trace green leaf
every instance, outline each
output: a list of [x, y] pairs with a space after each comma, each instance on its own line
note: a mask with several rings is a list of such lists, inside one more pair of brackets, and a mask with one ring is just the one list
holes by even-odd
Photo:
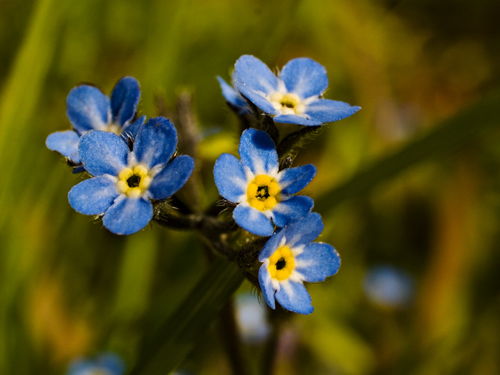
[[184, 301], [161, 328], [157, 330], [153, 338], [146, 344], [136, 365], [131, 374], [151, 375], [168, 374], [178, 366], [193, 347], [221, 308], [236, 291], [243, 281], [244, 277], [238, 267], [224, 259], [219, 258], [208, 269]]
[[413, 141], [398, 151], [385, 157], [361, 170], [355, 175], [332, 190], [316, 201], [315, 207], [320, 211], [327, 212], [345, 200], [354, 198], [370, 190], [379, 183], [395, 176], [416, 164], [429, 159], [448, 154], [482, 136], [489, 130], [494, 129], [500, 125], [499, 109], [500, 103], [500, 90], [496, 90], [484, 98], [456, 115], [445, 120], [439, 125], [435, 126], [429, 133]]

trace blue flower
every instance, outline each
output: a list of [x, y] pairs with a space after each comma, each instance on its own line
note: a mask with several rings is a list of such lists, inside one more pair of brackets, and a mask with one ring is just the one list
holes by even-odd
[[119, 135], [123, 134], [133, 139], [144, 122], [146, 117], [142, 116], [132, 123], [140, 98], [140, 89], [138, 81], [132, 77], [123, 77], [116, 85], [113, 90], [110, 99], [97, 88], [89, 85], [81, 85], [72, 89], [68, 95], [66, 103], [68, 108], [66, 112], [74, 130], [61, 131], [50, 134], [46, 141], [46, 145], [50, 150], [57, 151], [75, 164], [81, 164], [81, 159], [78, 153], [78, 143], [81, 135], [90, 130], [99, 130], [111, 132]]
[[125, 365], [121, 358], [114, 354], [108, 353], [98, 357], [94, 360], [82, 359], [73, 361], [70, 365], [67, 374], [71, 375], [122, 375], [125, 371]]
[[364, 281], [364, 290], [369, 300], [375, 304], [383, 307], [396, 308], [407, 306], [412, 300], [414, 292], [414, 286], [413, 279], [404, 271], [389, 265], [377, 266], [370, 269], [365, 276]]
[[301, 190], [312, 180], [316, 173], [316, 168], [311, 164], [279, 171], [278, 155], [273, 142], [266, 132], [248, 128], [241, 136], [239, 147], [239, 153], [241, 161], [231, 154], [222, 154], [215, 163], [214, 172], [215, 183], [221, 196], [237, 205], [233, 213], [233, 217], [236, 223], [247, 231], [260, 236], [270, 236], [274, 231], [274, 225], [282, 227], [307, 215], [313, 207], [313, 201], [310, 197], [293, 195]]
[[328, 86], [328, 78], [324, 67], [310, 58], [297, 58], [290, 61], [284, 66], [278, 77], [260, 60], [250, 55], [243, 55], [236, 62], [233, 77], [233, 85], [240, 93], [264, 112], [272, 116], [275, 122], [313, 126], [340, 120], [352, 115], [361, 108], [357, 106], [352, 106], [344, 102], [323, 99], [322, 96]]
[[259, 254], [259, 261], [263, 263], [259, 271], [259, 282], [267, 304], [275, 310], [275, 299], [287, 310], [303, 314], [311, 314], [314, 309], [311, 303], [311, 298], [302, 282], [317, 282], [324, 281], [326, 277], [334, 275], [340, 267], [340, 258], [337, 252], [331, 245], [319, 242], [312, 242], [319, 236], [323, 229], [323, 225], [320, 214], [312, 213], [302, 219], [289, 225], [278, 231], [269, 239]]
[[114, 133], [96, 130], [85, 133], [80, 139], [78, 151], [86, 171], [94, 177], [78, 184], [71, 189], [68, 196], [70, 205], [78, 212], [88, 215], [103, 215], [103, 225], [112, 232], [118, 234], [132, 234], [145, 227], [153, 216], [153, 206], [151, 200], [162, 200], [172, 195], [183, 186], [190, 176], [194, 167], [194, 160], [189, 156], [183, 155], [170, 160], [176, 149], [177, 141], [177, 132], [170, 120], [162, 117], [150, 118], [140, 129], [133, 144], [133, 151], [130, 151], [124, 140]]
[[222, 94], [226, 100], [229, 105], [237, 112], [242, 115], [251, 112], [251, 111], [244, 97], [237, 91], [220, 77], [217, 75], [217, 79], [220, 85], [222, 92]]
[[271, 328], [267, 320], [266, 312], [266, 308], [261, 304], [256, 296], [250, 293], [246, 293], [244, 294], [238, 295], [235, 301], [236, 318], [242, 339], [246, 342], [257, 344], [263, 342], [269, 335], [271, 331]]

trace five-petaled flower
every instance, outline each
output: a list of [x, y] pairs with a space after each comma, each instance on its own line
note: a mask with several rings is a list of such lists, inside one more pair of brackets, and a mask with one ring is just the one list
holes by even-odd
[[138, 81], [132, 77], [123, 77], [115, 86], [109, 98], [96, 87], [88, 85], [80, 85], [71, 90], [67, 98], [67, 115], [74, 130], [61, 131], [50, 134], [46, 141], [46, 146], [50, 149], [58, 152], [77, 165], [81, 163], [81, 159], [78, 153], [78, 145], [81, 135], [90, 130], [100, 130], [114, 133], [119, 135], [123, 134], [133, 139], [144, 122], [147, 116], [143, 116], [132, 122], [140, 99], [140, 87]]
[[125, 371], [125, 365], [121, 358], [114, 354], [110, 353], [106, 353], [101, 355], [94, 359], [78, 359], [73, 361], [69, 366], [67, 374], [70, 375], [122, 375]]
[[78, 184], [71, 189], [68, 196], [70, 205], [78, 212], [88, 215], [103, 215], [103, 225], [112, 232], [118, 234], [132, 234], [145, 227], [153, 216], [153, 205], [151, 200], [163, 200], [172, 195], [183, 186], [190, 176], [194, 167], [194, 160], [189, 156], [183, 155], [170, 160], [176, 150], [177, 142], [177, 132], [171, 121], [162, 117], [150, 118], [140, 129], [133, 144], [133, 151], [130, 151], [126, 141], [114, 133], [96, 130], [85, 133], [80, 139], [78, 151], [86, 171], [94, 177]]
[[259, 254], [259, 261], [263, 263], [259, 270], [259, 282], [267, 304], [275, 310], [275, 299], [287, 310], [303, 314], [311, 314], [314, 309], [311, 303], [311, 298], [302, 282], [317, 282], [324, 281], [326, 277], [334, 275], [340, 267], [340, 257], [334, 248], [329, 244], [318, 242], [312, 242], [319, 236], [323, 229], [323, 225], [320, 214], [312, 213], [300, 220], [290, 224], [276, 232], [268, 241]]
[[309, 58], [297, 58], [290, 61], [285, 65], [277, 77], [263, 62], [251, 55], [243, 55], [236, 62], [232, 78], [234, 87], [245, 97], [264, 112], [274, 117], [274, 122], [313, 126], [340, 120], [352, 115], [361, 108], [357, 106], [352, 106], [344, 102], [325, 99], [321, 98], [328, 86], [327, 70], [320, 64]]
[[273, 141], [266, 132], [248, 128], [241, 136], [239, 147], [239, 153], [241, 161], [231, 154], [222, 154], [215, 163], [214, 172], [215, 183], [221, 196], [237, 205], [233, 212], [233, 218], [238, 225], [249, 232], [262, 236], [270, 236], [274, 231], [274, 225], [282, 227], [307, 215], [313, 207], [313, 201], [310, 197], [293, 195], [301, 190], [312, 180], [316, 173], [316, 168], [311, 164], [298, 167], [279, 170], [278, 156]]

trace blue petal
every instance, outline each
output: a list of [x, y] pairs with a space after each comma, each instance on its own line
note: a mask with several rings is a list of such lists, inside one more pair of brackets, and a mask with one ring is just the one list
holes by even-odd
[[303, 252], [295, 258], [295, 264], [296, 270], [304, 276], [305, 281], [312, 282], [319, 282], [325, 280], [326, 277], [334, 275], [338, 270], [340, 266], [340, 257], [336, 250], [331, 245], [324, 243], [311, 243], [305, 247]]
[[293, 196], [285, 201], [278, 203], [272, 210], [274, 215], [273, 220], [274, 224], [279, 227], [282, 227], [290, 223], [298, 220], [302, 218], [308, 214], [311, 210], [314, 205], [314, 202], [312, 198], [305, 196]]
[[296, 222], [290, 224], [285, 228], [286, 232], [285, 236], [287, 238], [286, 242], [288, 246], [293, 247], [301, 245], [306, 245], [312, 242], [320, 235], [323, 230], [324, 226], [321, 217], [318, 213], [310, 213], [302, 219]]
[[265, 96], [277, 92], [278, 86], [278, 79], [272, 71], [261, 61], [253, 56], [248, 55], [244, 55], [239, 58], [235, 64], [235, 69], [232, 77], [234, 86], [243, 96], [247, 98], [258, 107], [265, 112], [272, 114], [277, 114], [278, 112]]
[[145, 114], [137, 119], [132, 123], [124, 126], [122, 131], [122, 135], [124, 135], [131, 138], [131, 139], [135, 139], [138, 132], [144, 123], [146, 119], [146, 118]]
[[308, 314], [312, 313], [314, 309], [311, 303], [311, 298], [304, 285], [301, 283], [289, 281], [285, 283], [280, 283], [281, 289], [275, 293], [276, 299], [284, 309], [302, 314]]
[[80, 139], [79, 148], [79, 154], [85, 168], [91, 175], [96, 176], [107, 174], [117, 176], [120, 171], [127, 166], [127, 157], [129, 153], [129, 149], [125, 141], [119, 136], [113, 133], [95, 130], [84, 134]]
[[177, 157], [166, 165], [154, 178], [149, 188], [149, 190], [152, 199], [161, 200], [166, 198], [172, 195], [180, 189], [184, 185], [191, 175], [194, 168], [194, 161], [192, 157], [185, 155]]
[[93, 129], [102, 129], [107, 126], [111, 119], [111, 112], [109, 98], [97, 88], [89, 85], [83, 85], [73, 88], [69, 93], [66, 101], [67, 107], [67, 115], [75, 130], [76, 130], [80, 133]]
[[237, 203], [242, 195], [246, 193], [247, 185], [248, 185], [243, 167], [239, 160], [234, 156], [230, 154], [222, 154], [217, 160], [214, 166], [214, 180], [220, 195], [229, 201]]
[[98, 363], [101, 368], [107, 370], [110, 374], [115, 375], [122, 375], [125, 371], [125, 365], [123, 361], [120, 357], [115, 354], [107, 353], [108, 354], [101, 355], [98, 360]]
[[151, 168], [157, 165], [162, 165], [167, 163], [175, 152], [177, 144], [177, 132], [173, 124], [170, 120], [163, 117], [157, 117], [155, 118], [150, 118], [141, 128], [137, 134], [133, 150], [139, 163], [142, 163]]
[[78, 145], [80, 137], [79, 134], [71, 130], [66, 131], [62, 131], [53, 133], [48, 136], [46, 140], [46, 145], [50, 150], [58, 152], [67, 158], [78, 164], [80, 163], [80, 159], [78, 155]]
[[262, 212], [256, 209], [249, 206], [240, 204], [235, 209], [233, 213], [233, 217], [236, 223], [241, 227], [247, 231], [256, 235], [263, 236], [271, 236], [274, 231], [274, 227], [269, 218], [265, 216]]
[[310, 183], [316, 174], [316, 167], [311, 164], [300, 166], [301, 167], [290, 168], [282, 170], [279, 174], [279, 182], [281, 189], [281, 194], [295, 194], [301, 190]]
[[250, 109], [246, 101], [234, 88], [224, 81], [221, 77], [217, 76], [217, 79], [220, 85], [222, 92], [222, 94], [227, 102], [233, 107], [240, 113], [242, 114], [250, 112]]
[[141, 93], [139, 83], [134, 77], [125, 77], [118, 81], [111, 94], [111, 109], [114, 123], [122, 125], [122, 126], [130, 121], [134, 117], [140, 98]]
[[350, 116], [362, 108], [358, 106], [352, 106], [347, 103], [341, 101], [337, 101], [325, 99], [320, 99], [309, 104], [306, 108], [306, 114], [310, 116], [311, 121], [317, 121], [322, 123], [326, 123], [340, 120]]
[[274, 122], [281, 123], [286, 123], [300, 125], [311, 126], [315, 126], [320, 125], [323, 123], [320, 121], [312, 120], [309, 115], [304, 115], [307, 117], [304, 117], [296, 115], [287, 115], [279, 114], [273, 118]]
[[145, 227], [153, 217], [153, 207], [151, 202], [149, 199], [137, 198], [128, 198], [122, 195], [115, 202], [106, 212], [103, 218], [103, 224], [107, 229], [116, 234], [120, 234], [127, 235], [135, 233]]
[[99, 215], [105, 213], [107, 209], [111, 206], [114, 200], [118, 197], [119, 193], [117, 190], [115, 182], [110, 178], [106, 176], [101, 176], [82, 181], [71, 189], [68, 194], [68, 199], [72, 208], [81, 213], [87, 215]]
[[272, 171], [276, 173], [279, 166], [277, 153], [275, 149], [275, 145], [270, 137], [266, 132], [253, 129], [247, 129], [242, 134], [239, 146], [239, 154], [243, 165], [249, 167], [252, 172], [256, 175], [264, 174], [268, 174]]
[[259, 270], [259, 273], [258, 277], [260, 286], [267, 304], [273, 309], [275, 309], [275, 300], [274, 293], [275, 295], [275, 290], [272, 284], [271, 278], [268, 270], [266, 266], [262, 265]]
[[309, 58], [297, 58], [288, 62], [283, 68], [281, 72], [280, 77], [283, 81], [289, 93], [294, 93], [303, 99], [313, 96], [318, 96], [324, 93], [328, 86], [328, 79], [326, 69], [320, 64]]
[[284, 229], [280, 229], [271, 236], [262, 249], [259, 254], [258, 260], [261, 262], [270, 257], [276, 250], [280, 244], [283, 237], [284, 237], [285, 233]]

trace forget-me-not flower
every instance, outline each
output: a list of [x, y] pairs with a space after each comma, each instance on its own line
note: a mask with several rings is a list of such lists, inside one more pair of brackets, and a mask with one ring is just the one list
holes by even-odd
[[312, 180], [316, 173], [316, 168], [311, 164], [298, 167], [279, 170], [278, 156], [273, 141], [266, 132], [253, 129], [248, 129], [242, 133], [239, 146], [239, 153], [241, 161], [231, 154], [222, 154], [215, 163], [214, 172], [215, 183], [221, 196], [237, 205], [233, 212], [233, 218], [238, 225], [249, 232], [262, 236], [270, 236], [274, 231], [274, 225], [282, 227], [307, 215], [313, 207], [313, 201], [310, 197], [293, 195], [305, 187]]
[[125, 371], [125, 365], [121, 358], [114, 354], [106, 353], [93, 360], [87, 359], [81, 359], [73, 361], [70, 365], [68, 370], [67, 375], [123, 375]]
[[135, 116], [141, 93], [138, 81], [132, 77], [124, 77], [116, 84], [109, 99], [98, 87], [87, 85], [80, 85], [72, 89], [68, 95], [66, 102], [67, 106], [67, 115], [72, 125], [73, 130], [55, 132], [49, 135], [46, 141], [46, 145], [50, 150], [57, 151], [75, 164], [81, 164], [81, 159], [78, 153], [78, 143], [82, 134], [90, 130], [99, 130], [111, 132], [119, 135], [123, 134], [133, 139], [140, 128], [144, 123], [146, 116], [142, 116], [135, 121], [131, 122]]
[[411, 276], [402, 270], [392, 266], [385, 265], [383, 266], [377, 266], [370, 269], [365, 276], [363, 284], [365, 293], [369, 300], [378, 305], [384, 307], [393, 308], [406, 307], [412, 300], [414, 292], [414, 284]]
[[71, 189], [68, 196], [70, 205], [78, 212], [88, 215], [103, 215], [103, 225], [112, 232], [118, 234], [132, 234], [145, 227], [153, 217], [153, 205], [151, 200], [163, 200], [172, 195], [186, 183], [194, 168], [194, 161], [190, 156], [184, 155], [170, 160], [176, 150], [177, 142], [177, 132], [172, 122], [164, 117], [150, 118], [140, 129], [133, 144], [133, 152], [121, 137], [113, 133], [96, 130], [85, 133], [80, 139], [78, 151], [86, 171], [94, 177], [78, 184]]
[[311, 298], [302, 282], [317, 282], [324, 281], [326, 277], [334, 275], [340, 267], [340, 256], [331, 245], [319, 242], [312, 242], [319, 236], [323, 229], [323, 225], [320, 214], [312, 213], [302, 219], [290, 224], [276, 232], [268, 241], [259, 254], [259, 261], [263, 263], [259, 270], [259, 282], [267, 304], [275, 310], [275, 299], [287, 310], [303, 314], [311, 314], [314, 309], [311, 303]]
[[325, 99], [322, 96], [328, 86], [328, 80], [326, 69], [320, 64], [309, 58], [297, 58], [288, 62], [277, 76], [260, 60], [250, 55], [243, 55], [237, 60], [233, 74], [233, 85], [240, 93], [264, 112], [272, 116], [275, 122], [313, 126], [340, 120], [352, 115], [361, 108], [357, 106], [352, 106], [344, 102]]
[[261, 343], [268, 337], [271, 332], [271, 328], [267, 319], [266, 308], [261, 304], [256, 296], [250, 293], [246, 293], [237, 296], [235, 300], [236, 320], [243, 340], [250, 343]]

